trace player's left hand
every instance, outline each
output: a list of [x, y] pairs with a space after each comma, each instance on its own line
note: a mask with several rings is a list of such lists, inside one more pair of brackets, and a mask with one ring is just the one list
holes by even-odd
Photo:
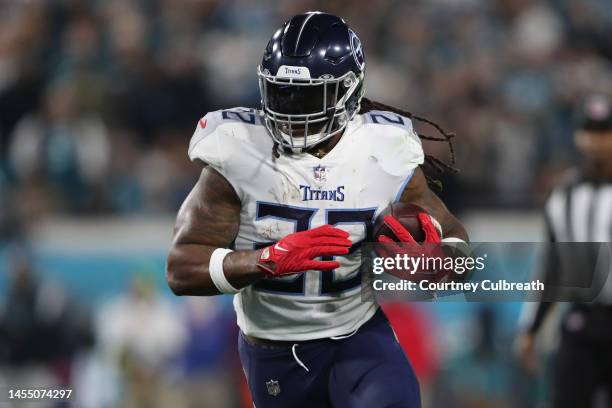
[[[418, 218], [421, 228], [425, 234], [424, 244], [439, 244], [441, 241], [441, 237], [430, 216], [424, 212], [419, 212]], [[388, 226], [400, 242], [418, 244], [407, 229], [403, 227], [401, 223], [397, 219], [390, 215], [388, 215], [383, 218], [384, 224]], [[384, 243], [396, 243], [390, 237], [383, 235], [379, 237], [379, 242]]]
[[[403, 256], [428, 258], [445, 257], [444, 252], [440, 246], [441, 240], [441, 236], [429, 215], [422, 211], [418, 216], [419, 223], [425, 235], [425, 238], [422, 244], [418, 244], [411, 234], [397, 219], [390, 215], [384, 217], [384, 223], [393, 233], [399, 242], [386, 235], [381, 235], [377, 240], [384, 246], [378, 246], [377, 252], [380, 256], [387, 257], [394, 257], [398, 254]], [[423, 268], [415, 271], [390, 271], [395, 275], [405, 279], [418, 280], [423, 279], [436, 280], [440, 280], [451, 271], [443, 270], [428, 270]]]

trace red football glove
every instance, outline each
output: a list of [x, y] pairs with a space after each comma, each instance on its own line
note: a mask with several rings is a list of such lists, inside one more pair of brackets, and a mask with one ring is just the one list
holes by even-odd
[[323, 226], [309, 230], [288, 235], [275, 244], [265, 248], [261, 254], [257, 266], [269, 276], [280, 276], [297, 273], [309, 270], [332, 270], [340, 267], [340, 263], [336, 261], [317, 261], [313, 258], [324, 256], [342, 255], [347, 254], [352, 243], [348, 238], [349, 233], [329, 225]]
[[[424, 212], [420, 212], [418, 215], [419, 222], [423, 231], [425, 234], [424, 244], [438, 244], [441, 242], [441, 238], [430, 216]], [[401, 223], [392, 216], [388, 215], [383, 218], [384, 222], [391, 230], [399, 240], [401, 242], [405, 242], [418, 244], [407, 229], [403, 227]], [[390, 237], [383, 235], [379, 237], [379, 242], [384, 243], [396, 243]]]
[[[377, 248], [377, 253], [383, 257], [395, 257], [396, 254], [407, 255], [410, 257], [419, 257], [424, 256], [424, 258], [445, 257], [445, 253], [440, 246], [441, 239], [440, 234], [429, 215], [424, 212], [418, 213], [418, 220], [425, 235], [425, 239], [422, 245], [416, 242], [408, 230], [402, 226], [400, 222], [392, 216], [388, 215], [384, 217], [384, 222], [391, 230], [400, 242], [398, 243], [386, 235], [381, 235], [378, 239], [379, 242], [386, 245]], [[425, 278], [439, 280], [448, 274], [451, 271], [441, 270], [436, 271], [424, 269], [413, 271], [389, 271], [394, 275], [404, 279], [420, 280]]]

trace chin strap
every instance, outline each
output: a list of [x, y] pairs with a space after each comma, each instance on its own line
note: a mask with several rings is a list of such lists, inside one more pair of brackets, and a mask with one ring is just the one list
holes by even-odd
[[326, 127], [325, 128], [325, 132], [326, 136], [324, 140], [332, 136], [332, 128], [334, 123], [336, 111], [337, 110], [335, 107], [331, 107], [327, 109], [327, 118], [328, 122]]

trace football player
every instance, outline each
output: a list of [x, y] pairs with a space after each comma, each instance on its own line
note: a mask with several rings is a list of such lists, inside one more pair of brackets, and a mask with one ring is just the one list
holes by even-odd
[[[408, 112], [380, 110], [384, 105], [362, 98], [365, 62], [361, 42], [343, 19], [319, 11], [294, 16], [274, 33], [266, 48], [258, 72], [262, 104], [261, 110], [238, 108], [207, 113], [199, 122], [189, 146], [189, 158], [205, 163], [200, 178], [179, 211], [167, 266], [167, 280], [174, 294], [204, 296], [232, 293], [240, 331], [239, 353], [256, 407], [420, 407], [419, 384], [384, 314], [375, 302], [362, 300], [359, 247], [378, 213], [394, 201], [412, 202], [424, 208], [440, 222], [446, 241], [467, 241], [467, 232], [430, 189], [420, 165], [427, 161]], [[397, 236], [410, 235], [399, 223], [389, 220]], [[427, 241], [441, 241], [434, 228]], [[428, 217], [422, 217], [423, 228], [433, 229]]]

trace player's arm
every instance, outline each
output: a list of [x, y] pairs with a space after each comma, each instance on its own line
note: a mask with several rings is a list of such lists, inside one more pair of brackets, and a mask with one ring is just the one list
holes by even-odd
[[417, 167], [410, 181], [401, 196], [400, 201], [406, 203], [412, 203], [418, 205], [424, 209], [439, 222], [442, 228], [442, 234], [444, 238], [454, 237], [462, 240], [468, 242], [469, 238], [465, 229], [459, 221], [448, 209], [442, 201], [429, 187], [423, 172], [420, 167]]
[[[208, 272], [212, 253], [218, 248], [226, 248], [234, 241], [239, 228], [241, 204], [239, 199], [229, 182], [211, 167], [206, 166], [202, 171], [199, 179], [179, 210], [174, 230], [173, 238], [167, 261], [167, 279], [169, 287], [177, 295], [198, 295], [203, 296], [220, 294]], [[255, 282], [265, 276], [263, 271], [256, 267], [261, 250], [254, 251], [233, 251], [223, 258], [223, 270], [227, 279], [233, 287], [240, 288]]]

